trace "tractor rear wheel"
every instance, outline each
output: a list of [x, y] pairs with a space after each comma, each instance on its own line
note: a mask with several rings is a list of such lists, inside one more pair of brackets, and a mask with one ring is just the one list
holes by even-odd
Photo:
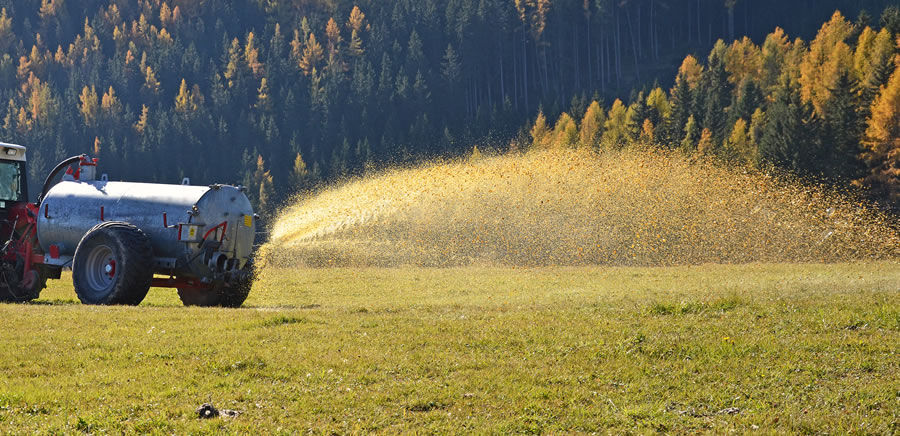
[[254, 269], [252, 263], [249, 262], [243, 269], [245, 273], [240, 280], [235, 280], [228, 284], [222, 283], [221, 282], [208, 289], [198, 289], [178, 288], [178, 295], [182, 302], [186, 306], [190, 306], [213, 307], [214, 306], [236, 308], [241, 306], [248, 296], [251, 289], [254, 277]]
[[85, 234], [77, 246], [72, 265], [74, 289], [83, 304], [118, 305], [137, 305], [143, 300], [149, 290], [153, 275], [153, 250], [148, 236], [135, 226], [122, 222], [104, 222], [95, 226]]
[[[39, 267], [31, 271], [21, 273], [22, 267], [16, 268], [9, 264], [5, 264], [0, 267], [0, 276], [2, 276], [2, 281], [0, 281], [0, 302], [27, 302], [38, 298], [40, 293], [46, 286], [47, 278]], [[22, 277], [21, 281], [18, 277]]]

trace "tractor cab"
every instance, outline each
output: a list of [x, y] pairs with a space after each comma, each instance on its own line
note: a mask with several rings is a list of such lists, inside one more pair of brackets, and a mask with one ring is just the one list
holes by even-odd
[[0, 142], [0, 209], [7, 210], [16, 204], [27, 201], [26, 168], [26, 148], [23, 146], [5, 143]]

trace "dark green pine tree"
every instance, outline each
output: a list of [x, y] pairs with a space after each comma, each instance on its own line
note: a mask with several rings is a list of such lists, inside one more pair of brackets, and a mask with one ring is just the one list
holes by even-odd
[[870, 107], [879, 93], [881, 86], [885, 85], [892, 72], [894, 67], [889, 58], [885, 61], [875, 65], [872, 72], [858, 85], [860, 97], [861, 112], [860, 117], [865, 120], [870, 114]]
[[863, 131], [863, 124], [864, 118], [859, 117], [860, 97], [854, 80], [848, 73], [844, 72], [839, 77], [833, 89], [831, 89], [832, 97], [826, 104], [823, 123], [822, 146], [822, 159], [820, 165], [821, 170], [826, 177], [847, 181], [859, 178], [863, 175], [864, 166], [859, 156], [862, 151], [860, 141]]
[[749, 123], [755, 110], [763, 105], [765, 97], [759, 87], [752, 79], [743, 80], [737, 93], [734, 97], [728, 112], [731, 126], [739, 119], [743, 119]]
[[639, 130], [644, 120], [650, 118], [650, 109], [646, 103], [645, 91], [640, 91], [636, 95], [632, 94], [631, 107], [634, 111], [633, 119]]
[[724, 140], [729, 128], [728, 122], [730, 118], [725, 113], [731, 99], [731, 85], [728, 80], [728, 74], [725, 68], [724, 51], [724, 44], [719, 40], [709, 56], [708, 68], [704, 71], [698, 86], [696, 107], [702, 117], [701, 127], [711, 130], [714, 147], [720, 146]]
[[670, 102], [671, 106], [671, 116], [668, 121], [665, 132], [666, 132], [664, 140], [670, 147], [678, 147], [685, 135], [684, 128], [687, 123], [688, 119], [692, 114], [692, 109], [693, 93], [686, 78], [682, 76], [677, 79], [676, 83], [671, 92]]
[[761, 160], [779, 167], [805, 174], [815, 174], [819, 160], [819, 146], [816, 136], [816, 123], [811, 105], [802, 101], [798, 84], [783, 75], [774, 93], [775, 99], [771, 104], [767, 112], [768, 122], [765, 127], [758, 146]]

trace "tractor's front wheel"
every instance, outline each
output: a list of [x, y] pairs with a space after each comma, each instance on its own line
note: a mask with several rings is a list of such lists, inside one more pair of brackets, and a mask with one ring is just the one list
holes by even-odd
[[[46, 286], [47, 277], [44, 274], [42, 269], [38, 268], [23, 273], [21, 265], [17, 268], [7, 263], [0, 266], [0, 302], [15, 302], [17, 303], [30, 301], [38, 298], [40, 293]], [[22, 277], [21, 281], [17, 277]]]
[[83, 304], [116, 305], [137, 305], [144, 299], [150, 287], [153, 275], [153, 259], [152, 246], [147, 235], [135, 226], [122, 222], [103, 222], [93, 227], [82, 239], [77, 246], [72, 265], [74, 289]]

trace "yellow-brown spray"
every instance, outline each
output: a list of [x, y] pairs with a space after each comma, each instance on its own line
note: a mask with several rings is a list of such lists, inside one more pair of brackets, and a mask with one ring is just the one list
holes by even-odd
[[757, 262], [825, 262], [900, 258], [900, 235], [896, 221], [858, 202], [820, 188], [688, 158], [674, 153], [627, 151], [598, 153], [580, 150], [543, 150], [433, 164], [411, 169], [397, 169], [337, 186], [289, 206], [274, 222], [269, 242], [261, 249], [262, 263], [283, 266], [456, 266], [473, 264], [519, 266], [562, 265], [666, 265]]

